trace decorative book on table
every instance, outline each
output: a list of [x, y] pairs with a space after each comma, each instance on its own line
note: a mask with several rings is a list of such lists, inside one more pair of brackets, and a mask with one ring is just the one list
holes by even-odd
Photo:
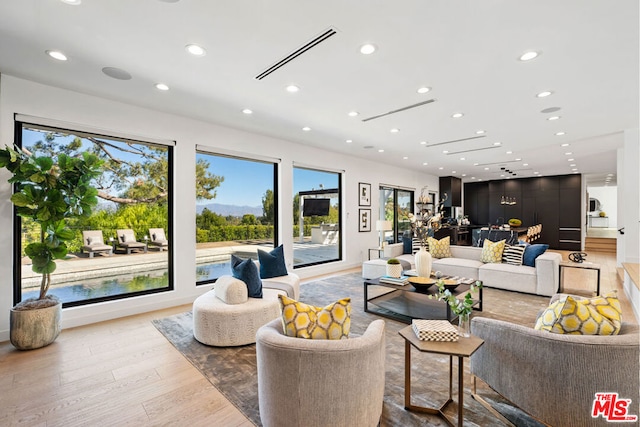
[[445, 341], [449, 342], [458, 341], [458, 329], [446, 320], [435, 320], [413, 319], [412, 322], [412, 328], [416, 335], [420, 340], [431, 341]]
[[410, 277], [403, 275], [402, 276], [398, 278], [389, 276], [384, 276], [380, 277], [379, 281], [382, 283], [386, 283], [400, 285], [405, 285], [409, 283], [408, 279]]

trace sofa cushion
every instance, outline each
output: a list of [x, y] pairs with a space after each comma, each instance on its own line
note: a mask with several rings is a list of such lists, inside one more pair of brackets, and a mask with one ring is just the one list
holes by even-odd
[[505, 263], [518, 266], [523, 264], [523, 257], [526, 247], [518, 245], [506, 245], [503, 251], [502, 262]]
[[450, 276], [457, 276], [478, 279], [478, 269], [484, 264], [477, 260], [461, 258], [444, 258], [442, 259], [434, 259], [432, 263], [432, 270], [441, 272], [442, 274]]
[[227, 304], [233, 305], [248, 302], [248, 290], [246, 284], [240, 280], [231, 276], [223, 275], [216, 280], [214, 287], [214, 292], [216, 297]]
[[523, 258], [523, 265], [529, 266], [531, 267], [535, 267], [535, 259], [546, 251], [550, 246], [546, 244], [534, 244], [526, 246]]
[[286, 336], [311, 339], [341, 339], [348, 338], [350, 327], [350, 321], [351, 307], [350, 298], [344, 298], [325, 307], [317, 307], [300, 302], [283, 295], [278, 296], [281, 306], [283, 331]]
[[493, 242], [487, 239], [485, 239], [483, 243], [483, 248], [481, 258], [482, 263], [501, 263], [506, 240], [501, 240], [497, 242]]
[[600, 296], [588, 299], [566, 295], [551, 303], [547, 309], [539, 316], [534, 329], [561, 334], [594, 335], [617, 335], [621, 327], [621, 307], [616, 293], [612, 292], [604, 296]]
[[439, 240], [432, 237], [427, 238], [428, 245], [428, 249], [433, 258], [448, 258], [452, 256], [450, 250], [450, 236], [447, 236]]
[[536, 268], [525, 266], [518, 266], [501, 263], [486, 263], [481, 266], [478, 271], [478, 277], [483, 283], [485, 287], [497, 288], [520, 292], [536, 294], [538, 287], [538, 278]]
[[265, 279], [276, 277], [285, 276], [288, 274], [285, 262], [283, 249], [283, 245], [280, 245], [269, 252], [258, 249], [257, 251], [260, 267], [260, 278]]
[[231, 263], [232, 275], [246, 284], [248, 291], [248, 296], [252, 298], [263, 298], [262, 289], [262, 283], [259, 274], [258, 269], [253, 260], [249, 258], [244, 260], [232, 254], [231, 257]]

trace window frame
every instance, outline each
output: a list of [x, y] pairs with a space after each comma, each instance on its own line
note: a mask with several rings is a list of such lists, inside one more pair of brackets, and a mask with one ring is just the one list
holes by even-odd
[[[53, 120], [33, 118], [16, 114], [14, 118], [14, 144], [22, 149], [22, 135], [25, 127], [32, 127], [42, 131], [50, 130], [73, 134], [78, 136], [87, 135], [100, 138], [158, 146], [163, 146], [167, 148], [167, 220], [168, 228], [166, 237], [169, 243], [167, 251], [167, 268], [168, 282], [167, 287], [139, 291], [62, 303], [62, 308], [85, 306], [106, 302], [126, 299], [141, 296], [174, 291], [174, 265], [172, 252], [174, 245], [174, 160], [175, 141], [146, 140], [138, 137], [127, 137], [117, 132], [107, 133], [103, 131], [93, 130], [85, 126], [66, 123], [58, 123]], [[13, 276], [13, 305], [18, 304], [22, 299], [22, 243], [21, 239], [22, 227], [22, 218], [17, 215], [17, 208], [13, 204], [13, 255], [14, 259]], [[12, 186], [12, 195], [16, 187]]]
[[[399, 187], [386, 184], [379, 184], [379, 201], [380, 207], [378, 217], [384, 212], [384, 205], [382, 199], [382, 190], [393, 191], [392, 199], [393, 201], [393, 214], [392, 225], [393, 229], [391, 231], [393, 239], [393, 243], [398, 243], [402, 242], [401, 237], [398, 236], [399, 222], [398, 213], [399, 209], [398, 202], [398, 192], [406, 192], [410, 194], [410, 212], [415, 214], [415, 189]], [[378, 218], [384, 220], [387, 218]]]

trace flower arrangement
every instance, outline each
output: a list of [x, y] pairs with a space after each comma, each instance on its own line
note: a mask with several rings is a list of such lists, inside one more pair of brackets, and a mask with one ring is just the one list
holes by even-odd
[[436, 283], [438, 290], [437, 295], [430, 295], [430, 298], [436, 298], [439, 300], [446, 301], [452, 312], [459, 316], [464, 316], [468, 317], [471, 313], [474, 302], [472, 295], [473, 292], [482, 287], [482, 282], [477, 281], [471, 285], [469, 290], [465, 295], [463, 299], [459, 299], [451, 293], [451, 291], [445, 288], [444, 280], [441, 277]]

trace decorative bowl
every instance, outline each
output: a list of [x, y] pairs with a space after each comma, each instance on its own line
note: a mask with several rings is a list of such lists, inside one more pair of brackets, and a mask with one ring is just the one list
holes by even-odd
[[423, 277], [409, 277], [408, 282], [413, 286], [416, 291], [420, 292], [424, 292], [430, 287], [436, 283], [435, 279]]
[[445, 279], [444, 282], [444, 288], [447, 290], [451, 291], [455, 289], [459, 286], [459, 282], [455, 280], [449, 279]]

